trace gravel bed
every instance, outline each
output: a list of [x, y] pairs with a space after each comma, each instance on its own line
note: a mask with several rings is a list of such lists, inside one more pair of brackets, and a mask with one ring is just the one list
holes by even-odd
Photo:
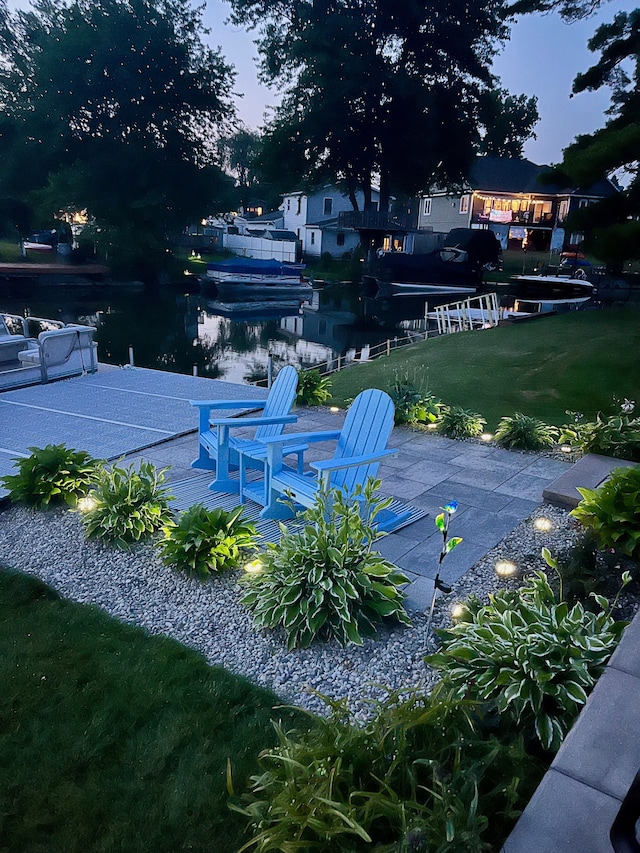
[[[317, 644], [310, 649], [287, 652], [282, 633], [255, 630], [248, 611], [239, 602], [241, 572], [229, 573], [202, 583], [164, 566], [152, 545], [140, 545], [124, 552], [98, 542], [85, 540], [80, 515], [62, 510], [38, 511], [12, 505], [0, 513], [0, 554], [5, 565], [38, 577], [65, 597], [81, 603], [97, 605], [115, 618], [144, 627], [151, 633], [167, 635], [201, 652], [210, 664], [217, 664], [275, 691], [283, 700], [323, 714], [327, 707], [312, 691], [336, 698], [347, 698], [356, 719], [364, 720], [370, 712], [370, 699], [386, 695], [380, 684], [393, 689], [416, 686], [427, 689], [438, 677], [425, 666], [423, 656], [436, 648], [432, 633], [427, 638], [425, 614], [412, 614], [413, 627], [382, 627], [376, 639], [365, 640], [364, 646], [343, 648], [337, 643]], [[496, 561], [503, 558], [513, 561], [523, 573], [546, 567], [539, 553], [545, 544], [554, 553], [570, 546], [578, 537], [578, 529], [565, 511], [544, 505], [494, 548], [455, 584], [452, 594], [438, 599], [432, 623], [435, 628], [449, 624], [451, 604], [473, 594], [483, 599], [501, 587], [517, 585], [521, 580], [499, 578], [494, 571]], [[550, 531], [538, 531], [533, 522], [540, 516], [552, 522]]]

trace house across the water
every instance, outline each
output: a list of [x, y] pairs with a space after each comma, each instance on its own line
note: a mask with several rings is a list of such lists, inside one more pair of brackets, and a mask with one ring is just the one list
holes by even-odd
[[598, 202], [619, 192], [618, 187], [606, 177], [591, 186], [574, 189], [545, 184], [539, 178], [551, 168], [544, 165], [537, 165], [525, 159], [488, 157], [478, 156], [468, 181], [461, 192], [436, 191], [420, 198], [418, 229], [439, 232], [448, 232], [455, 227], [488, 228], [496, 234], [503, 248], [526, 248], [540, 251], [561, 250], [569, 244], [579, 244], [584, 235], [565, 231], [565, 223], [568, 215], [578, 208]]

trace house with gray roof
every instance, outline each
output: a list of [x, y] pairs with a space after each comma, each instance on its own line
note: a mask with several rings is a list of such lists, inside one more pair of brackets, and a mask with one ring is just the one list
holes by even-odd
[[[328, 185], [314, 191], [296, 191], [284, 195], [281, 208], [284, 218], [284, 228], [295, 233], [301, 242], [303, 255], [310, 257], [318, 257], [326, 253], [337, 259], [350, 256], [359, 244], [359, 232], [353, 228], [341, 226], [339, 214], [354, 210], [347, 194], [335, 186]], [[356, 198], [360, 210], [364, 205], [364, 197], [362, 192], [358, 191]], [[373, 191], [372, 205], [377, 209], [379, 202], [379, 192]]]
[[578, 244], [583, 238], [583, 234], [567, 233], [564, 226], [569, 214], [580, 207], [597, 202], [618, 192], [617, 185], [605, 178], [590, 187], [575, 189], [544, 183], [540, 177], [550, 170], [549, 166], [536, 164], [526, 159], [505, 158], [478, 156], [468, 180], [459, 192], [436, 191], [420, 197], [418, 229], [439, 232], [449, 232], [453, 227], [488, 228], [496, 234], [503, 248], [528, 248], [542, 251], [561, 250], [569, 244]]

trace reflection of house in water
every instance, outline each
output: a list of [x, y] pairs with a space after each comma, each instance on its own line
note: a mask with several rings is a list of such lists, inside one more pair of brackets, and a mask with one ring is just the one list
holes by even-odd
[[354, 301], [351, 293], [342, 289], [333, 288], [314, 292], [309, 302], [303, 304], [299, 316], [286, 318], [281, 321], [281, 329], [289, 335], [308, 341], [313, 341], [328, 347], [336, 354], [344, 354], [348, 348], [359, 347], [366, 343], [370, 343], [371, 333], [360, 325], [361, 312], [358, 303]]

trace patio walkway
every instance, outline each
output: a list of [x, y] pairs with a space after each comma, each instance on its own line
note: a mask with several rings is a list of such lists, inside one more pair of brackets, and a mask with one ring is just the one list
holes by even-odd
[[[460, 506], [451, 523], [451, 533], [464, 539], [443, 564], [443, 581], [455, 582], [542, 502], [543, 489], [567, 471], [570, 463], [505, 450], [473, 442], [462, 442], [396, 427], [389, 444], [400, 453], [381, 465], [382, 491], [427, 511], [428, 516], [379, 541], [379, 550], [412, 578], [407, 601], [407, 609], [424, 610], [430, 604], [441, 539], [433, 520], [444, 503], [456, 499]], [[198, 478], [206, 485], [206, 479], [189, 465], [197, 453], [196, 414], [188, 399], [265, 397], [264, 389], [141, 369], [103, 370], [96, 375], [0, 394], [0, 474], [10, 472], [13, 458], [28, 454], [28, 447], [62, 442], [102, 458], [146, 459], [159, 467], [170, 466], [168, 481]], [[609, 826], [640, 763], [640, 741], [635, 737], [640, 721], [640, 673], [637, 650], [640, 646], [640, 615], [628, 631], [549, 771], [504, 847], [504, 853], [606, 852], [612, 849], [607, 839]], [[345, 415], [325, 409], [297, 409], [299, 431], [339, 428]], [[306, 457], [311, 461], [333, 452], [333, 445], [313, 445]]]

